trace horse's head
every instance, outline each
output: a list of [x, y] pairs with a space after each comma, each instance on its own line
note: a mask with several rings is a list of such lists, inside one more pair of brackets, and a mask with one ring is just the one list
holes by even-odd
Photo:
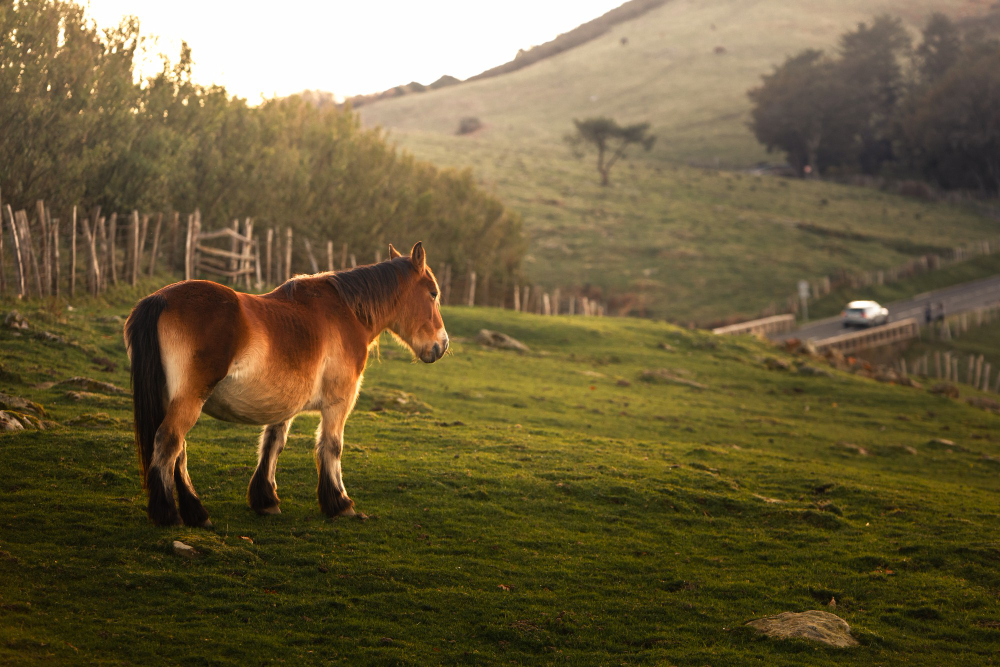
[[[433, 273], [426, 263], [425, 253], [422, 243], [418, 242], [412, 247], [410, 260], [416, 276], [407, 282], [400, 300], [400, 305], [396, 319], [389, 325], [389, 329], [425, 363], [433, 363], [442, 357], [448, 349], [449, 340], [440, 311], [439, 286]], [[390, 260], [403, 256], [390, 245]]]

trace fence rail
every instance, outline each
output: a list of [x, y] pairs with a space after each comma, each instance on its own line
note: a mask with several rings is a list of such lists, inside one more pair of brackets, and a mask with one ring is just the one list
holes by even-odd
[[832, 349], [848, 354], [914, 339], [920, 337], [920, 326], [916, 319], [910, 318], [882, 326], [875, 327], [862, 331], [848, 333], [814, 342], [815, 349], [820, 352]]
[[775, 333], [782, 333], [792, 331], [796, 325], [795, 315], [785, 314], [720, 327], [713, 329], [713, 333], [723, 335], [731, 335], [748, 334], [764, 336]]

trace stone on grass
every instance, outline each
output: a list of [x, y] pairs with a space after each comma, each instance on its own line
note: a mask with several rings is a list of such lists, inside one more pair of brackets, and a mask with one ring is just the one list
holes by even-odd
[[764, 363], [768, 369], [773, 370], [789, 370], [790, 364], [786, 361], [773, 357], [769, 357], [764, 360]]
[[30, 400], [0, 392], [0, 410], [10, 410], [31, 413], [39, 417], [45, 416], [44, 408], [40, 405]]
[[188, 558], [195, 558], [201, 554], [191, 546], [179, 541], [174, 540], [173, 543], [173, 550], [175, 554]]
[[798, 373], [805, 376], [828, 377], [832, 376], [831, 372], [806, 364], [804, 364], [798, 368]]
[[1000, 404], [995, 400], [985, 397], [969, 397], [964, 400], [971, 406], [996, 413], [1000, 413]]
[[478, 333], [475, 341], [482, 345], [499, 349], [506, 349], [521, 352], [528, 352], [529, 348], [519, 341], [506, 334], [485, 329], [481, 329]]
[[4, 318], [4, 326], [7, 328], [25, 330], [29, 328], [27, 320], [16, 310], [9, 311]]
[[775, 639], [805, 639], [819, 642], [835, 647], [844, 648], [859, 645], [851, 634], [850, 627], [846, 621], [832, 613], [818, 610], [811, 610], [802, 613], [787, 612], [750, 621], [747, 625]]
[[23, 425], [15, 416], [4, 411], [0, 411], [0, 432], [6, 432], [19, 431], [24, 429]]
[[862, 456], [868, 456], [869, 454], [868, 450], [856, 444], [842, 441], [836, 443], [835, 447], [842, 450]]
[[953, 384], [946, 382], [940, 382], [933, 385], [929, 390], [930, 393], [942, 395], [951, 398], [959, 398], [960, 393], [958, 388]]

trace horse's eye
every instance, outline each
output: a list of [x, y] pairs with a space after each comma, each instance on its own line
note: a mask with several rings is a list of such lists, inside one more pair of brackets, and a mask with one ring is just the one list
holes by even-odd
[[430, 294], [432, 298], [432, 299], [436, 299], [438, 297], [438, 293], [436, 292], [431, 292]]

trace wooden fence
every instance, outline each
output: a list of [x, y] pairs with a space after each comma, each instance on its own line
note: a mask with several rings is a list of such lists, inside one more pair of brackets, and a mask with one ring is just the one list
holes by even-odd
[[896, 322], [859, 331], [848, 333], [814, 342], [814, 346], [818, 353], [833, 349], [845, 354], [850, 354], [883, 346], [912, 340], [920, 337], [920, 326], [916, 319], [910, 318]]
[[[96, 295], [119, 283], [135, 285], [140, 275], [152, 276], [158, 271], [190, 279], [202, 277], [225, 281], [234, 286], [261, 291], [282, 283], [298, 273], [343, 270], [365, 263], [345, 243], [325, 242], [325, 259], [323, 243], [314, 247], [311, 238], [297, 238], [291, 228], [268, 227], [262, 241], [253, 220], [233, 221], [229, 227], [204, 231], [199, 210], [188, 216], [186, 233], [179, 213], [104, 215], [99, 207], [85, 215], [73, 206], [68, 224], [62, 224], [40, 200], [33, 216], [24, 210], [16, 211], [0, 203], [0, 299], [11, 293], [21, 299], [57, 296], [75, 297], [80, 278], [89, 294]], [[480, 280], [473, 266], [459, 272], [447, 263], [437, 266], [443, 304], [495, 306], [546, 315], [604, 316], [606, 305], [588, 296], [584, 290], [555, 290], [549, 292], [536, 285], [490, 284], [489, 275]], [[369, 257], [377, 263], [383, 256], [379, 248]]]
[[795, 315], [785, 314], [719, 327], [712, 330], [714, 334], [729, 335], [749, 334], [763, 336], [775, 333], [783, 333], [791, 331], [796, 327]]

